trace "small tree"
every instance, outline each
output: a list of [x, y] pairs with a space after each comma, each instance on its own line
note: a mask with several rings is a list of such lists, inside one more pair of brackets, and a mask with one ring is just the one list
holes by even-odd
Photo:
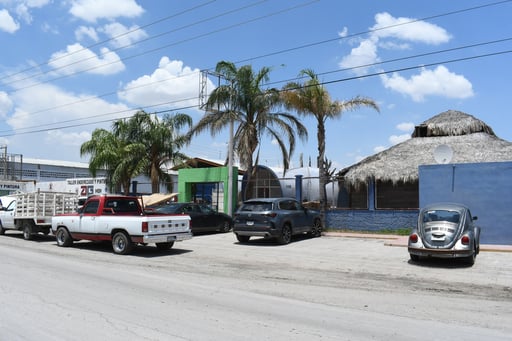
[[317, 136], [318, 148], [317, 164], [319, 171], [319, 184], [320, 208], [323, 226], [325, 226], [326, 194], [325, 186], [328, 180], [326, 171], [325, 144], [326, 135], [325, 128], [326, 120], [331, 119], [340, 118], [344, 111], [353, 110], [365, 106], [372, 108], [379, 111], [377, 104], [371, 99], [358, 96], [347, 101], [332, 101], [328, 91], [323, 86], [314, 72], [310, 69], [301, 70], [299, 77], [307, 77], [307, 80], [302, 83], [296, 82], [291, 82], [285, 85], [281, 94], [283, 102], [287, 108], [296, 110], [299, 114], [313, 116], [317, 122]]

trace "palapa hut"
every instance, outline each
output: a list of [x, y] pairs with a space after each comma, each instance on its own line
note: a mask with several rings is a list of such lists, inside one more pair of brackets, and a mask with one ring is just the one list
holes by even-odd
[[357, 209], [418, 209], [418, 170], [420, 165], [436, 164], [434, 152], [438, 146], [445, 145], [449, 146], [453, 152], [450, 163], [471, 163], [512, 161], [512, 143], [499, 138], [494, 133], [491, 127], [475, 117], [459, 111], [449, 110], [432, 117], [416, 127], [410, 139], [379, 153], [366, 158], [359, 162], [340, 171], [339, 175], [341, 191], [340, 200], [342, 208]]

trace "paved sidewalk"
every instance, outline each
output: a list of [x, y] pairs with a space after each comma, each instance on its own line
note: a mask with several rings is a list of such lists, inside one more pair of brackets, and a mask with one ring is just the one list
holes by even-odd
[[[330, 237], [360, 238], [366, 238], [379, 239], [383, 240], [385, 245], [390, 246], [407, 247], [408, 241], [408, 236], [392, 235], [387, 234], [347, 232], [323, 232], [322, 235]], [[484, 244], [480, 244], [480, 251], [497, 252], [512, 252], [512, 245], [504, 245]]]

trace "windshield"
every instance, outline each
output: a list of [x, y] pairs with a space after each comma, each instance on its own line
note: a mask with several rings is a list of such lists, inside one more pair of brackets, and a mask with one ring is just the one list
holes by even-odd
[[270, 202], [253, 202], [249, 203], [245, 203], [241, 208], [241, 211], [268, 211], [272, 210], [272, 203]]
[[423, 217], [423, 221], [424, 223], [441, 221], [455, 223], [459, 223], [460, 217], [460, 212], [456, 211], [448, 210], [429, 210], [424, 212]]
[[176, 213], [180, 210], [181, 206], [182, 205], [174, 204], [165, 204], [161, 205], [155, 206], [150, 206], [155, 212], [164, 213]]

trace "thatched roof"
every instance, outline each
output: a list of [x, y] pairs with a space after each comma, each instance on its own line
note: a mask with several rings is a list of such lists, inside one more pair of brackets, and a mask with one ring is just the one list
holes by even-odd
[[366, 181], [371, 178], [383, 181], [392, 181], [393, 183], [414, 181], [418, 179], [418, 169], [419, 165], [437, 164], [434, 155], [434, 150], [441, 145], [448, 145], [453, 151], [453, 156], [450, 163], [467, 163], [512, 161], [512, 143], [498, 138], [488, 125], [472, 116], [459, 111], [449, 110], [433, 117], [417, 126], [410, 139], [372, 156], [368, 157], [357, 163], [340, 171], [339, 175], [344, 177], [345, 182], [355, 184]]

